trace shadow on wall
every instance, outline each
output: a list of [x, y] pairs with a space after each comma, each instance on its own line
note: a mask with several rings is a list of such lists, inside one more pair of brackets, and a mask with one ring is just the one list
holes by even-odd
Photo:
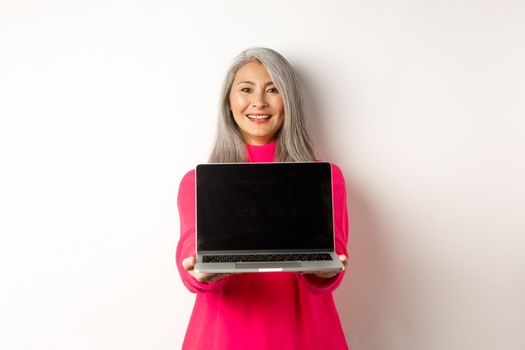
[[381, 238], [386, 234], [378, 224], [378, 219], [360, 189], [358, 184], [353, 181], [352, 174], [346, 172], [347, 197], [349, 212], [349, 251], [350, 259], [345, 278], [334, 294], [335, 300], [349, 347], [357, 349], [392, 349], [394, 345], [385, 343], [384, 335], [394, 330], [389, 327], [397, 328], [399, 324], [392, 324], [390, 315], [396, 311], [390, 309], [398, 304], [396, 300], [397, 290], [394, 275], [389, 269], [388, 247], [384, 246]]
[[[384, 246], [388, 232], [386, 228], [380, 226], [372, 204], [367, 200], [367, 196], [352, 176], [351, 165], [340, 163], [345, 179], [347, 190], [347, 199], [349, 211], [349, 251], [350, 259], [345, 278], [334, 294], [334, 298], [336, 303], [344, 332], [350, 349], [393, 349], [393, 344], [387, 343], [384, 335], [393, 332], [399, 334], [399, 328], [403, 322], [396, 322], [395, 317], [399, 316], [398, 308], [400, 304], [398, 283], [392, 270], [391, 259], [388, 255], [388, 247]], [[317, 157], [322, 160], [333, 158], [325, 156], [336, 154], [334, 144], [327, 135], [325, 125], [330, 119], [323, 116], [322, 109], [316, 98], [320, 94], [314, 90], [316, 85], [307, 73], [294, 65], [301, 89], [307, 124], [314, 143]]]
[[307, 74], [307, 70], [302, 70], [302, 67], [298, 63], [294, 63], [294, 70], [300, 87], [305, 119], [308, 130], [313, 142], [315, 154], [318, 160], [326, 160], [325, 154], [333, 154], [330, 148], [331, 144], [327, 142], [323, 142], [323, 139], [328, 139], [323, 136], [327, 135], [324, 124], [327, 120], [323, 117], [323, 113], [319, 112], [323, 109], [319, 106], [316, 97], [320, 94], [315, 89], [316, 84], [312, 77]]

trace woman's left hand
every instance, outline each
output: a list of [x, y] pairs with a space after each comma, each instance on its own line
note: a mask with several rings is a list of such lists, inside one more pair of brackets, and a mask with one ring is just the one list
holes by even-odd
[[[339, 272], [332, 271], [330, 272], [320, 272], [312, 273], [316, 276], [320, 278], [327, 278], [325, 279], [331, 278], [337, 275]], [[346, 255], [339, 255], [339, 259], [343, 264], [345, 267], [346, 269], [346, 265], [348, 264], [348, 257], [347, 259]]]

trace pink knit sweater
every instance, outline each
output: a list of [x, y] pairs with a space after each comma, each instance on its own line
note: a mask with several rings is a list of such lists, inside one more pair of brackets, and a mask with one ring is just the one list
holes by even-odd
[[[181, 263], [184, 258], [195, 255], [195, 173], [193, 169], [185, 175], [181, 182], [178, 195], [178, 204], [180, 216], [181, 234], [177, 249], [176, 260], [180, 275], [185, 286], [192, 292], [197, 294], [193, 310], [183, 345], [183, 349], [204, 349], [208, 350], [223, 349], [233, 350], [242, 349], [280, 349], [284, 350], [309, 349], [348, 349], [332, 295], [332, 293], [342, 280], [344, 272], [330, 279], [323, 279], [315, 276], [284, 272], [270, 273], [252, 273], [236, 274], [212, 283], [200, 283], [184, 270]], [[338, 167], [332, 163], [335, 238], [336, 254], [348, 254], [346, 248], [348, 237], [348, 224], [345, 185], [343, 175]], [[276, 146], [274, 142], [263, 146], [247, 145], [250, 162], [274, 162]]]

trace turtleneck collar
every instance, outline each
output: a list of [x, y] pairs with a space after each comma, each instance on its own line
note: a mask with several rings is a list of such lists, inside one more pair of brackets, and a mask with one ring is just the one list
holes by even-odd
[[263, 145], [252, 145], [248, 144], [246, 145], [248, 153], [249, 162], [271, 162], [275, 161], [276, 151], [276, 141], [271, 141], [273, 142]]

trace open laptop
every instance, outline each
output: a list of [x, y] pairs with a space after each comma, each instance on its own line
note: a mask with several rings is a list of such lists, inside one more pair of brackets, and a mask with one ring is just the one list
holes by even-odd
[[195, 272], [220, 273], [294, 271], [312, 272], [323, 271], [340, 271], [344, 269], [334, 250], [334, 236], [331, 165], [326, 162], [307, 162], [303, 163], [251, 163], [199, 164], [196, 168], [196, 234], [197, 250]]

